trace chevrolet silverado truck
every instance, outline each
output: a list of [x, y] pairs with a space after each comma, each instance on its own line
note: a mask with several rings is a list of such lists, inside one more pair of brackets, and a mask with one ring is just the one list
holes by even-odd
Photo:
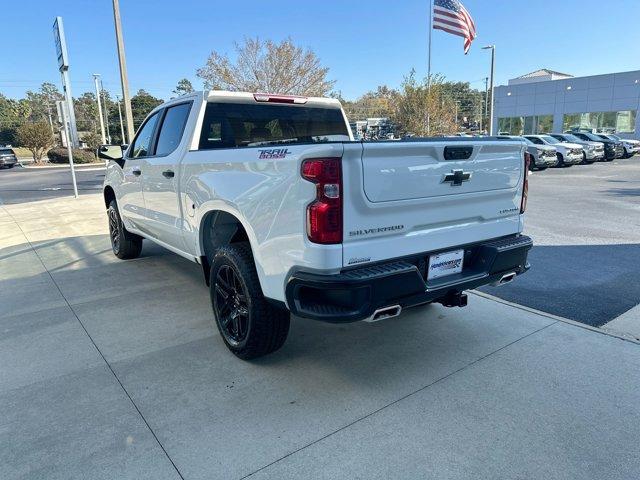
[[529, 268], [527, 256], [533, 241], [521, 233], [527, 200], [529, 155], [523, 141], [491, 138], [443, 138], [369, 142], [354, 141], [345, 113], [336, 99], [214, 91], [194, 93], [172, 100], [154, 109], [142, 124], [130, 145], [116, 151], [100, 148], [100, 157], [109, 159], [103, 190], [113, 252], [121, 260], [139, 257], [145, 238], [201, 265], [209, 289], [214, 317], [223, 341], [234, 354], [246, 360], [279, 350], [288, 335], [291, 315], [327, 322], [340, 323], [396, 317], [405, 308], [435, 302], [451, 307], [467, 305], [466, 289], [509, 282]]

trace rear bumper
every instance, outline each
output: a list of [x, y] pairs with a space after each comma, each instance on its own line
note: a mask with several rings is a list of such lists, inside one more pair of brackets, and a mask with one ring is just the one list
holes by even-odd
[[528, 270], [527, 255], [533, 244], [530, 237], [520, 235], [451, 248], [446, 250], [465, 249], [464, 266], [461, 273], [426, 281], [426, 271], [429, 253], [435, 254], [441, 252], [431, 252], [407, 258], [344, 271], [335, 275], [324, 275], [299, 271], [290, 275], [286, 288], [287, 305], [293, 314], [302, 317], [334, 323], [346, 323], [370, 318], [378, 308], [395, 305], [405, 308], [440, 300], [463, 291], [499, 281], [505, 274], [513, 272], [518, 275]]

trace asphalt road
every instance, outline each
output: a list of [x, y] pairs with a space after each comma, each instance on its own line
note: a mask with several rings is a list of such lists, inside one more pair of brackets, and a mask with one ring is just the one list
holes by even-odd
[[499, 287], [484, 287], [483, 291], [507, 300], [594, 326], [600, 326], [640, 303], [640, 157], [612, 162], [535, 172], [530, 178], [530, 192], [524, 232], [533, 238], [535, 245], [529, 256], [531, 270], [510, 284]]
[[[0, 169], [0, 202], [7, 204], [14, 204], [73, 195], [73, 187], [69, 168], [52, 167], [48, 168], [27, 168], [15, 167], [11, 169]], [[89, 166], [76, 166], [77, 185], [79, 194], [95, 193], [101, 190], [104, 177], [104, 168], [94, 165]]]
[[[531, 270], [512, 283], [501, 287], [484, 287], [483, 291], [507, 300], [595, 326], [600, 326], [640, 303], [640, 156], [613, 162], [534, 172], [530, 178], [530, 196], [526, 219], [525, 233], [533, 238], [535, 246], [530, 255]], [[0, 170], [0, 202], [11, 204], [73, 195], [69, 169], [29, 169], [15, 168], [11, 170]], [[79, 194], [94, 193], [100, 190], [104, 176], [104, 169], [95, 166], [77, 168]]]

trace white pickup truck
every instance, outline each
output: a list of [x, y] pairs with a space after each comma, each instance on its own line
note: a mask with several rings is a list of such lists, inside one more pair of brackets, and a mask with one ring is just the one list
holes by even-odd
[[372, 142], [355, 142], [340, 102], [330, 99], [216, 91], [195, 93], [166, 102], [148, 115], [131, 144], [116, 154], [105, 145], [99, 156], [110, 159], [103, 188], [113, 250], [122, 260], [139, 256], [145, 238], [202, 265], [219, 331], [229, 350], [244, 360], [273, 352], [282, 346], [288, 334], [290, 315], [335, 323], [382, 319], [398, 315], [404, 308], [434, 302], [449, 306], [466, 306], [465, 290], [488, 284], [504, 284], [528, 269], [527, 256], [532, 240], [521, 234], [527, 198], [528, 154], [523, 140], [487, 138], [438, 138]]

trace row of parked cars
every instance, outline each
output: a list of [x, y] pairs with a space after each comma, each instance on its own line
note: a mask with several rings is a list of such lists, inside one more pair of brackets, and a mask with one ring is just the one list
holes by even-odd
[[528, 152], [533, 156], [532, 169], [544, 169], [550, 167], [564, 167], [581, 163], [588, 164], [598, 161], [611, 161], [617, 158], [628, 158], [640, 152], [640, 141], [624, 139], [614, 134], [583, 132], [573, 132], [532, 135], [526, 135], [522, 137], [528, 145]]

